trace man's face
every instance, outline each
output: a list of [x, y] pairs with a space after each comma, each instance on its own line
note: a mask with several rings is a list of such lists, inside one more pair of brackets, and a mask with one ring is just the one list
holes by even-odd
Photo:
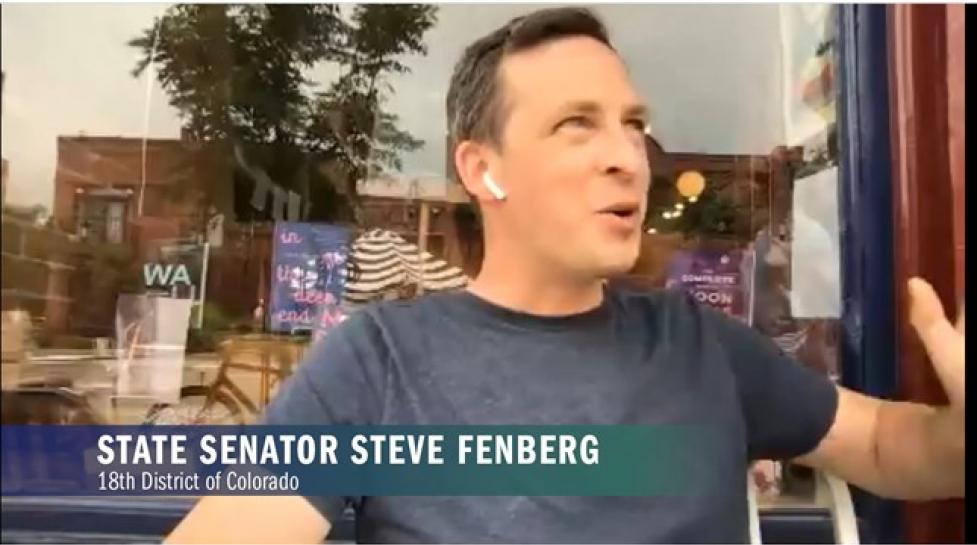
[[584, 280], [627, 272], [637, 260], [649, 181], [649, 170], [644, 141], [645, 111], [618, 56], [606, 46], [590, 38], [576, 37], [558, 40], [506, 57], [500, 67], [505, 120], [500, 151], [491, 171], [509, 197], [498, 209], [501, 229], [505, 229], [505, 244], [522, 246], [519, 255], [539, 258], [542, 265]]

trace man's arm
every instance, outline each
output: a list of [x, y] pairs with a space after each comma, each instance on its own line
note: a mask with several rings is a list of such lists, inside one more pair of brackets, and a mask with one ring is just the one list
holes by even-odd
[[909, 285], [912, 302], [911, 321], [924, 344], [949, 398], [949, 406], [933, 407], [916, 403], [883, 401], [840, 388], [836, 416], [827, 434], [813, 451], [796, 459], [799, 463], [825, 469], [850, 482], [883, 497], [920, 500], [964, 496], [964, 349], [963, 314], [955, 329], [946, 319], [938, 298], [929, 285], [915, 278]]
[[167, 537], [164, 543], [322, 543], [331, 528], [329, 521], [307, 500], [299, 496], [211, 496], [202, 498]]
[[949, 408], [937, 408], [915, 403], [881, 401], [840, 387], [837, 416], [828, 433], [815, 450], [797, 459], [798, 463], [824, 469], [851, 483], [882, 497], [917, 500], [964, 497], [964, 457], [963, 434]]

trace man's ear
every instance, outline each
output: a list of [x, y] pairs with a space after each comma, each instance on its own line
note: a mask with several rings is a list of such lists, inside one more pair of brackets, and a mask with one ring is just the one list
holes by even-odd
[[454, 156], [455, 166], [460, 180], [468, 193], [472, 195], [482, 204], [497, 201], [483, 182], [483, 175], [488, 172], [489, 158], [489, 151], [484, 144], [469, 140], [460, 143], [456, 146]]

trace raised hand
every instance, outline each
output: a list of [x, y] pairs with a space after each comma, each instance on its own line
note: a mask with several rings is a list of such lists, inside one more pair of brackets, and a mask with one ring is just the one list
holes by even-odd
[[919, 278], [911, 278], [908, 283], [910, 299], [910, 321], [923, 343], [953, 409], [960, 409], [962, 427], [962, 416], [965, 405], [964, 320], [964, 311], [961, 307], [956, 326], [952, 325], [946, 317], [941, 302], [930, 284]]

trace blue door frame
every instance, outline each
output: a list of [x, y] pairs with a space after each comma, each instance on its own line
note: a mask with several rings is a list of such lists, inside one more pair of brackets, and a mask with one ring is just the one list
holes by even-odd
[[[839, 188], [842, 295], [841, 343], [841, 380], [846, 387], [877, 397], [890, 399], [895, 396], [897, 384], [896, 334], [894, 290], [894, 235], [889, 114], [888, 60], [885, 5], [842, 5], [837, 8], [838, 50], [840, 183]], [[878, 542], [903, 542], [898, 504], [855, 489], [856, 512], [869, 525], [869, 531]]]

